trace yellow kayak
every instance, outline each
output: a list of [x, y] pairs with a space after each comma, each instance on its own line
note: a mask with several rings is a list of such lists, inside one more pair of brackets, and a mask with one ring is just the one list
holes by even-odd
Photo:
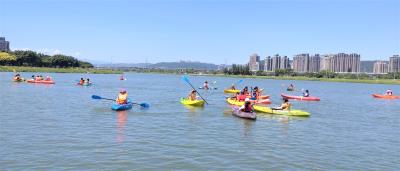
[[[262, 106], [254, 105], [254, 110], [259, 113], [264, 113], [280, 115], [295, 116], [301, 116], [306, 117], [310, 116], [310, 113], [306, 112], [307, 111], [297, 110], [272, 110], [271, 108]], [[230, 98], [227, 98], [227, 102], [232, 105], [238, 106], [242, 106], [243, 104], [243, 102], [240, 102]]]
[[186, 98], [181, 98], [180, 102], [185, 105], [196, 106], [204, 106], [204, 102], [205, 104], [204, 100], [197, 100], [191, 101], [193, 100], [189, 100]]
[[224, 89], [224, 93], [239, 93], [240, 91], [241, 90], [233, 89]]

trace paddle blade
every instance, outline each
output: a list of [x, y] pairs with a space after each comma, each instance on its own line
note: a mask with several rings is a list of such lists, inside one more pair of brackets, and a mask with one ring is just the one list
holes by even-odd
[[244, 82], [242, 81], [244, 80], [239, 80], [237, 84]]
[[185, 82], [189, 82], [189, 78], [185, 75], [184, 77], [183, 75], [183, 79]]
[[144, 108], [149, 108], [151, 106], [149, 104], [145, 103], [140, 103], [139, 105]]
[[90, 96], [93, 98], [91, 99], [102, 99], [102, 97], [95, 95]]

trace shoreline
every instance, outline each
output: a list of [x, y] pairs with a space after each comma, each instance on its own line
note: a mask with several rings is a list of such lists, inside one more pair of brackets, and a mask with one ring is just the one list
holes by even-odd
[[310, 81], [331, 82], [355, 83], [378, 84], [399, 85], [400, 85], [400, 80], [386, 79], [351, 79], [331, 78], [312, 78], [300, 76], [293, 77], [289, 76], [261, 76], [241, 75], [237, 75], [213, 74], [201, 74], [203, 75], [197, 74], [192, 74], [190, 75], [197, 76], [217, 76], [221, 77], [238, 78], [254, 78], [261, 79], [282, 80], [295, 80]]
[[[400, 85], [400, 79], [395, 79], [397, 80], [391, 79], [353, 79], [333, 78], [312, 78], [301, 76], [292, 77], [290, 76], [265, 76], [245, 75], [235, 75], [215, 74], [196, 74], [190, 73], [187, 75], [196, 76], [209, 76], [218, 77], [239, 78], [252, 78], [261, 79], [282, 80], [293, 80], [310, 81], [331, 82], [352, 83], [356, 83], [375, 84], [379, 84], [396, 85]], [[138, 73], [159, 74], [164, 74], [179, 75], [183, 75], [185, 74], [177, 73], [153, 72], [138, 72], [130, 71], [133, 73]]]
[[39, 67], [34, 67], [16, 66], [0, 66], [0, 72], [29, 72], [48, 73], [80, 73], [99, 74], [122, 74], [123, 72], [119, 70], [98, 69], [90, 68], [59, 68]]

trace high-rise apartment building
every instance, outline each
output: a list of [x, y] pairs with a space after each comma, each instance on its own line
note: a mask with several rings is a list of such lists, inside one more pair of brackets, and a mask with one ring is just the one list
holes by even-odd
[[275, 71], [277, 69], [289, 69], [290, 67], [289, 60], [287, 56], [283, 56], [282, 58], [279, 54], [274, 55], [276, 56], [270, 57], [271, 56], [266, 57], [265, 61], [264, 70], [267, 71]]
[[6, 42], [5, 37], [0, 37], [0, 51], [5, 51], [6, 52], [10, 51], [9, 45], [9, 41], [7, 41]]
[[250, 56], [249, 65], [250, 71], [251, 71], [255, 72], [260, 70], [260, 63], [259, 65], [260, 60], [260, 56], [258, 54], [254, 54]]
[[389, 58], [389, 61], [388, 72], [400, 72], [400, 56], [398, 55], [393, 55], [393, 56]]
[[360, 60], [360, 56], [359, 54], [351, 53], [353, 54], [337, 53], [339, 54], [334, 54], [326, 55], [321, 59], [320, 66], [320, 70], [328, 70], [333, 72], [342, 73], [356, 73], [360, 72], [360, 64], [361, 64]]
[[303, 54], [299, 54], [294, 56], [293, 61], [293, 70], [296, 72], [304, 73], [307, 72], [319, 72], [320, 68], [320, 59], [321, 61], [319, 54], [315, 54], [314, 56], [311, 56], [307, 53]]
[[374, 64], [373, 69], [373, 73], [378, 74], [383, 74], [388, 73], [388, 63], [383, 61], [376, 61]]

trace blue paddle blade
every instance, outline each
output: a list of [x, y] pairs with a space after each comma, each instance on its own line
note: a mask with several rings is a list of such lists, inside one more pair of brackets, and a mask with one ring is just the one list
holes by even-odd
[[238, 83], [238, 84], [242, 82], [243, 82], [243, 80], [239, 80]]
[[96, 95], [92, 95], [92, 99], [102, 99], [102, 97]]
[[183, 79], [185, 82], [189, 82], [189, 78], [185, 75], [184, 77], [183, 75]]
[[141, 103], [139, 104], [141, 107], [148, 108], [151, 106], [149, 104], [145, 103]]

